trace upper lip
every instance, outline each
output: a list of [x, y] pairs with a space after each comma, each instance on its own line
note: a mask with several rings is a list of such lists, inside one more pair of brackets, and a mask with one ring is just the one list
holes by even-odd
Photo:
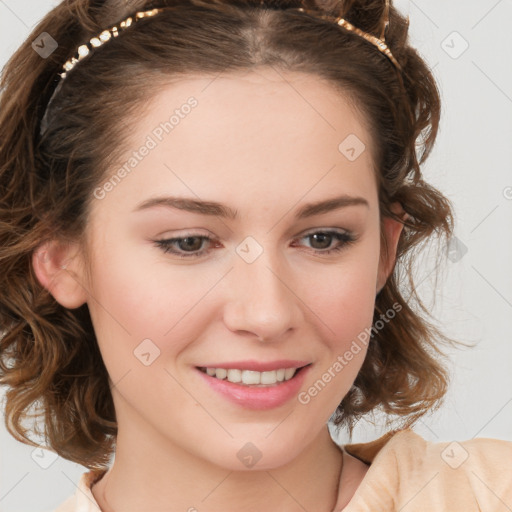
[[299, 368], [310, 364], [310, 361], [288, 360], [280, 360], [265, 362], [250, 360], [246, 360], [244, 361], [235, 361], [214, 363], [210, 363], [197, 366], [201, 368], [217, 368], [232, 369], [249, 370], [262, 372], [275, 370], [285, 368]]

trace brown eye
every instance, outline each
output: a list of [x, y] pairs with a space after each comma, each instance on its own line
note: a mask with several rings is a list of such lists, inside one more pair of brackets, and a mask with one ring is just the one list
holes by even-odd
[[186, 251], [195, 251], [199, 250], [202, 246], [203, 238], [201, 237], [185, 237], [187, 238], [179, 239], [178, 242], [178, 247]]
[[315, 243], [319, 243], [320, 246], [313, 244], [313, 248], [318, 249], [326, 249], [331, 245], [333, 237], [330, 234], [326, 233], [320, 232], [310, 235], [308, 235], [309, 238], [315, 241]]
[[[335, 252], [339, 252], [351, 244], [356, 241], [356, 237], [348, 231], [341, 232], [330, 230], [318, 231], [304, 235], [301, 239], [309, 239], [313, 252], [322, 255], [327, 255]], [[337, 245], [331, 248], [333, 242], [337, 242]]]
[[190, 235], [185, 237], [178, 237], [170, 239], [160, 240], [155, 241], [155, 244], [165, 253], [169, 253], [177, 256], [181, 258], [198, 257], [208, 252], [202, 248], [205, 241], [210, 242], [213, 240], [206, 236], [194, 235]]

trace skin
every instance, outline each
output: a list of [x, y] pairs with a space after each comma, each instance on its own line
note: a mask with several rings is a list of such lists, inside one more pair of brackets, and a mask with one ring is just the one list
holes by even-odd
[[[218, 361], [298, 359], [313, 363], [301, 392], [312, 386], [372, 321], [375, 297], [392, 270], [401, 224], [388, 218], [383, 224], [389, 252], [381, 246], [378, 195], [371, 153], [372, 142], [360, 115], [341, 94], [315, 76], [263, 69], [215, 78], [191, 77], [163, 88], [132, 125], [131, 152], [141, 146], [149, 133], [192, 95], [199, 103], [106, 197], [93, 201], [87, 232], [89, 261], [78, 244], [63, 244], [56, 240], [41, 246], [32, 259], [37, 276], [61, 304], [71, 309], [87, 302], [102, 355], [109, 373], [119, 427], [115, 461], [109, 472], [91, 489], [103, 511], [217, 511], [229, 510], [297, 512], [302, 509], [329, 512], [347, 505], [369, 467], [339, 450], [330, 437], [326, 422], [351, 387], [367, 353], [365, 345], [322, 391], [305, 405], [294, 398], [281, 406], [265, 411], [248, 410], [232, 403], [209, 388], [196, 373], [195, 366]], [[161, 206], [133, 212], [143, 200], [166, 194], [220, 202], [240, 212], [236, 221]], [[294, 219], [295, 212], [305, 204], [341, 195], [364, 197], [368, 204], [349, 206], [301, 220]], [[210, 236], [213, 241], [193, 244], [200, 257], [185, 259], [164, 252], [154, 240], [191, 236]], [[351, 232], [356, 241], [331, 254], [318, 254], [342, 244], [333, 237], [331, 243], [304, 235], [328, 231]], [[337, 148], [349, 134], [355, 134], [367, 147], [355, 161], [350, 161]], [[250, 235], [264, 251], [251, 265], [236, 253], [237, 246]], [[161, 353], [148, 367], [133, 354], [144, 339], [151, 339]], [[262, 459], [249, 469], [236, 455], [248, 441], [257, 447]], [[182, 243], [173, 249], [186, 253], [187, 246]]]

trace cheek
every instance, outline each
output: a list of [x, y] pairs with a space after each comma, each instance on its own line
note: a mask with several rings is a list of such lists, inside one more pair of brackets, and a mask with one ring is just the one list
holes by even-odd
[[102, 355], [114, 381], [116, 375], [123, 374], [132, 363], [139, 363], [135, 358], [140, 348], [147, 347], [152, 354], [170, 354], [175, 356], [200, 334], [201, 324], [197, 320], [197, 311], [204, 311], [200, 304], [209, 290], [218, 278], [216, 273], [202, 274], [193, 271], [191, 267], [171, 267], [162, 261], [156, 262], [147, 257], [147, 248], [143, 251], [123, 251], [112, 248], [122, 246], [113, 244], [102, 249], [100, 258], [96, 257], [92, 275], [91, 298], [88, 302], [94, 327]]
[[163, 252], [151, 241], [144, 239], [140, 233], [136, 238], [124, 223], [120, 222], [121, 214], [117, 214], [117, 222], [102, 221], [116, 216], [116, 212], [110, 215], [108, 211], [98, 210], [91, 223], [95, 239], [91, 257], [93, 261], [91, 291], [91, 307], [96, 310], [98, 320], [102, 317], [109, 323], [116, 322], [136, 338], [153, 336], [161, 337], [179, 321], [193, 305], [192, 301], [203, 293], [204, 284], [193, 276], [197, 274], [184, 265], [170, 264]]
[[379, 253], [379, 244], [378, 237], [371, 236], [348, 252], [340, 264], [332, 267], [321, 268], [316, 271], [314, 279], [309, 278], [309, 286], [317, 290], [310, 299], [314, 311], [319, 317], [325, 328], [325, 332], [332, 346], [341, 350], [362, 332], [372, 324], [375, 302], [378, 271]]
[[299, 402], [314, 411], [313, 416], [327, 412], [327, 417], [335, 410], [351, 388], [363, 364], [369, 343], [375, 303], [378, 266], [378, 243], [365, 245], [352, 253], [342, 264], [323, 273], [318, 271], [315, 280], [318, 284], [316, 293], [310, 297], [316, 318], [315, 324], [319, 328], [324, 350], [319, 350], [320, 359], [315, 372], [310, 377], [303, 390], [298, 397]]

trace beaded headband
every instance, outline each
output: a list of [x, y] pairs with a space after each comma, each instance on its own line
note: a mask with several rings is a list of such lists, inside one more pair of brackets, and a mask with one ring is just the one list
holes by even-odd
[[[113, 38], [118, 37], [120, 33], [136, 23], [141, 19], [154, 16], [169, 8], [164, 7], [143, 11], [139, 11], [123, 20], [116, 25], [106, 29], [97, 36], [90, 39], [89, 42], [79, 46], [74, 56], [65, 62], [63, 66], [63, 72], [59, 73], [61, 80], [48, 103], [46, 110], [41, 123], [41, 134], [46, 130], [47, 124], [46, 119], [49, 106], [55, 96], [61, 88], [63, 81], [67, 75], [79, 62], [85, 58], [97, 48], [101, 46]], [[342, 17], [337, 17], [334, 22], [348, 30], [357, 34], [373, 45], [391, 61], [396, 68], [400, 71], [402, 70], [401, 66], [392, 54], [385, 40], [385, 35], [389, 25], [389, 0], [386, 0], [385, 8], [383, 17], [384, 21], [383, 27], [379, 38], [363, 31], [350, 23]], [[318, 13], [301, 8], [295, 10], [302, 12], [310, 13], [318, 16]]]

